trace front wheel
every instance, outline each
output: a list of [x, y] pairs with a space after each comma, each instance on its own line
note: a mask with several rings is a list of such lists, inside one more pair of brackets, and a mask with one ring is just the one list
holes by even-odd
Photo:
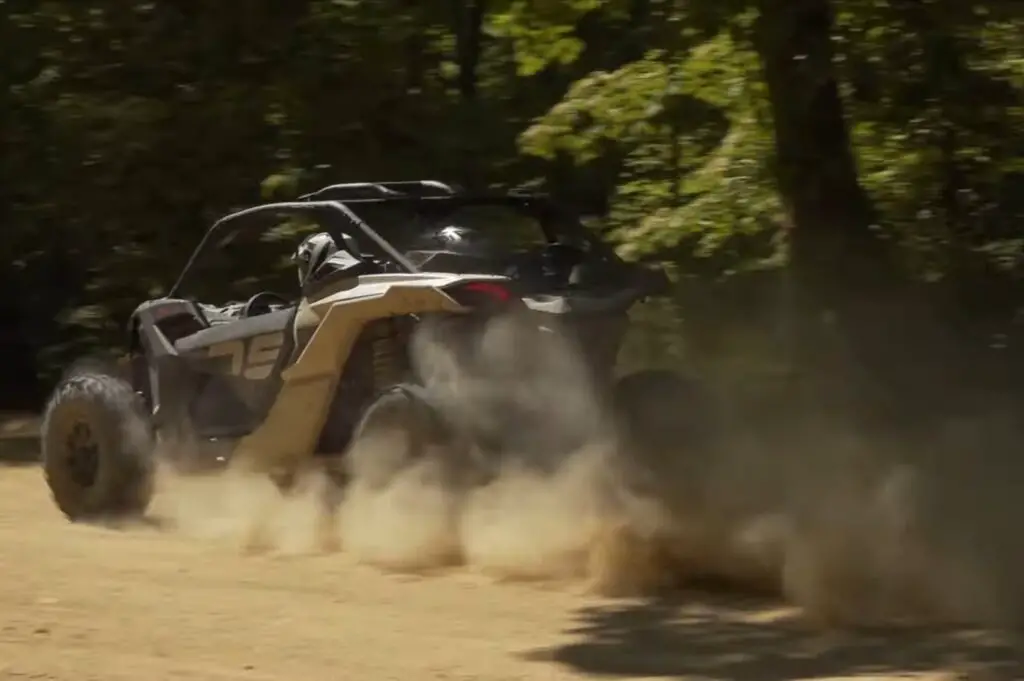
[[154, 440], [151, 427], [140, 399], [126, 381], [93, 367], [79, 369], [66, 375], [52, 395], [45, 410], [42, 431], [42, 460], [45, 478], [57, 505], [69, 520], [80, 521], [140, 515], [146, 510], [153, 492], [153, 454]]

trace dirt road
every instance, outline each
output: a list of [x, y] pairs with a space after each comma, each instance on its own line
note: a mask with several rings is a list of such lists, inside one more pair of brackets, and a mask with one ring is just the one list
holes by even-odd
[[1004, 647], [983, 637], [961, 635], [908, 635], [897, 638], [834, 638], [810, 633], [775, 609], [732, 603], [726, 606], [687, 596], [674, 603], [598, 600], [569, 585], [499, 584], [466, 572], [420, 577], [390, 575], [352, 562], [343, 553], [295, 556], [253, 555], [150, 527], [117, 530], [67, 524], [50, 504], [37, 467], [8, 465], [0, 468], [0, 680], [135, 681], [242, 679], [359, 679], [363, 681], [447, 679], [518, 680], [577, 678], [712, 678], [763, 681], [815, 678], [887, 678], [912, 675], [947, 678], [950, 669], [984, 665], [993, 678], [1022, 678], [1021, 670]]

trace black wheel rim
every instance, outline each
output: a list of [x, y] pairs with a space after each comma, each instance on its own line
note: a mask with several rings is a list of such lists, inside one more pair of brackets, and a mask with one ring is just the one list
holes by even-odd
[[96, 482], [99, 466], [99, 446], [89, 425], [83, 422], [76, 422], [73, 426], [66, 441], [66, 460], [71, 478], [79, 485], [83, 487], [90, 487]]

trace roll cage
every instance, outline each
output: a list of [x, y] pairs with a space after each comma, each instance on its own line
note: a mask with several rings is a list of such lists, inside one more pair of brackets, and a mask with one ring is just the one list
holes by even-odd
[[322, 218], [322, 226], [338, 244], [344, 243], [343, 235], [345, 227], [353, 228], [379, 247], [383, 253], [406, 272], [415, 273], [420, 270], [348, 207], [338, 200], [311, 200], [307, 201], [282, 202], [260, 205], [241, 210], [221, 218], [210, 227], [190, 256], [178, 278], [166, 295], [170, 298], [178, 295], [201, 257], [218, 239], [222, 241], [230, 235], [244, 229], [265, 226], [265, 222], [261, 218], [272, 216], [288, 217], [311, 216]]
[[195, 267], [207, 250], [238, 232], [266, 226], [266, 218], [273, 216], [284, 218], [307, 216], [319, 218], [322, 226], [338, 244], [344, 243], [343, 234], [351, 228], [379, 249], [384, 256], [408, 274], [421, 271], [387, 239], [369, 225], [351, 206], [380, 204], [429, 206], [439, 211], [470, 206], [505, 206], [539, 218], [540, 226], [549, 241], [556, 242], [562, 234], [587, 243], [598, 257], [613, 262], [625, 264], [610, 246], [581, 224], [576, 216], [544, 196], [519, 192], [495, 193], [469, 193], [438, 180], [414, 180], [416, 181], [346, 183], [329, 185], [299, 197], [296, 201], [270, 203], [247, 208], [222, 217], [209, 228], [192, 253], [166, 297], [178, 296]]
[[368, 205], [420, 205], [456, 210], [463, 207], [480, 206], [505, 206], [539, 218], [541, 227], [549, 241], [556, 242], [561, 234], [585, 242], [602, 258], [622, 262], [614, 249], [581, 224], [577, 216], [546, 196], [518, 191], [482, 193], [471, 193], [437, 180], [419, 180], [415, 181], [368, 183], [348, 183], [329, 185], [300, 197], [300, 201], [335, 200], [351, 206]]

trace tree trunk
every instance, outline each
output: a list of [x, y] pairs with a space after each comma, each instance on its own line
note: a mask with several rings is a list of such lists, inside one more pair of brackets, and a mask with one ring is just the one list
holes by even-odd
[[486, 10], [486, 0], [453, 0], [452, 5], [455, 25], [457, 61], [459, 69], [457, 82], [461, 97], [466, 101], [473, 101], [477, 98], [478, 71], [482, 48], [483, 30], [483, 23]]
[[904, 390], [917, 380], [902, 369], [910, 341], [905, 332], [914, 317], [884, 242], [876, 235], [874, 210], [859, 181], [833, 62], [831, 39], [833, 18], [830, 0], [760, 0], [760, 15], [755, 37], [773, 113], [778, 186], [790, 218], [789, 248], [793, 280], [795, 338], [803, 375], [810, 377], [816, 401], [825, 396], [842, 400], [841, 407], [880, 407], [888, 413], [907, 396]]

